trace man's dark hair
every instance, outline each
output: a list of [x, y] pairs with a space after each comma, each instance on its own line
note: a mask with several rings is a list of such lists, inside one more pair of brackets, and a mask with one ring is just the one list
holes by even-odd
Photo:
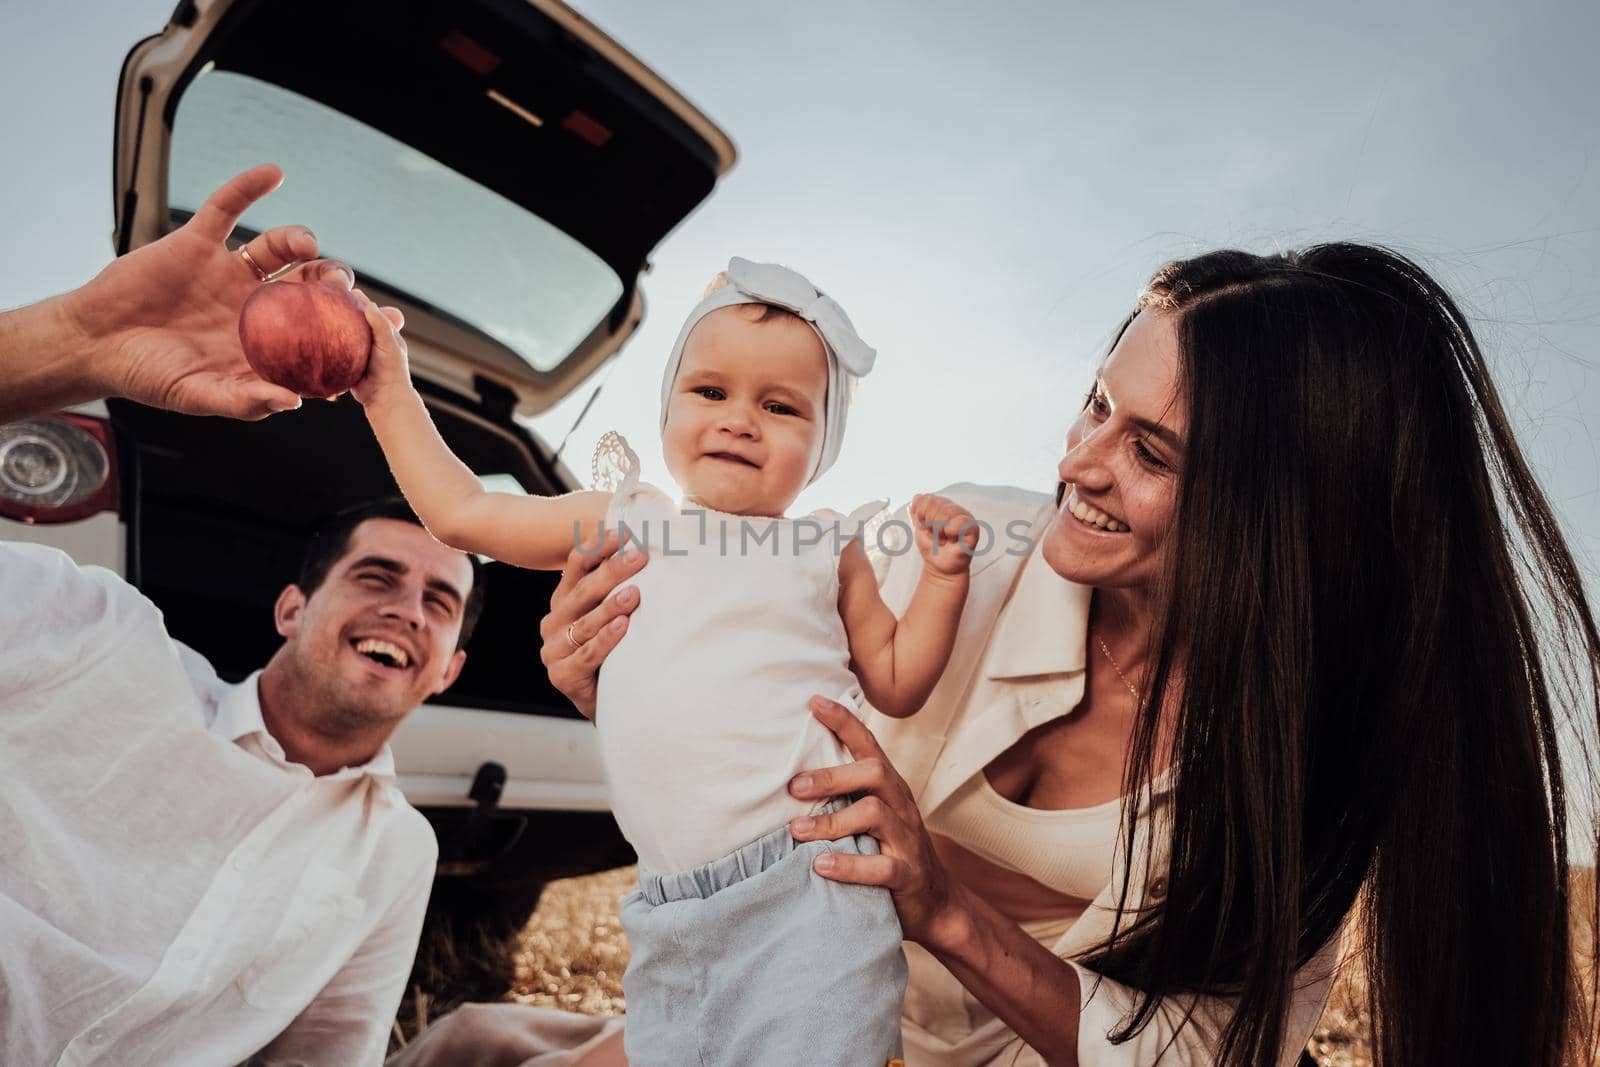
[[[307, 599], [323, 584], [334, 564], [347, 552], [353, 531], [364, 522], [373, 519], [389, 519], [423, 526], [422, 522], [402, 497], [392, 496], [359, 504], [338, 512], [322, 523], [310, 538], [295, 583]], [[457, 649], [465, 647], [471, 637], [482, 611], [485, 593], [482, 567], [476, 555], [466, 553], [472, 575], [472, 584], [463, 606]]]

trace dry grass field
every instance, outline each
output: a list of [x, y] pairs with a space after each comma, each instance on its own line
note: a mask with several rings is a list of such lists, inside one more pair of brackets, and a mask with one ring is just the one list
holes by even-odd
[[548, 886], [516, 949], [516, 979], [510, 999], [523, 1003], [552, 1006], [588, 1014], [621, 1013], [624, 1008], [621, 981], [630, 953], [617, 916], [620, 899], [636, 885], [635, 867], [627, 867], [587, 877], [555, 882]]
[[[634, 884], [634, 868], [624, 868], [595, 875], [553, 883], [547, 888], [535, 914], [515, 944], [515, 978], [510, 1000], [589, 1014], [620, 1013], [624, 1008], [621, 979], [629, 954], [616, 913], [619, 900]], [[1364, 1067], [1370, 1063], [1370, 1024], [1365, 1011], [1365, 979], [1358, 964], [1344, 966], [1323, 1018], [1308, 1048], [1320, 1067]], [[1592, 926], [1578, 918], [1592, 913], [1595, 884], [1593, 870], [1579, 870], [1576, 882], [1574, 928], [1585, 963], [1593, 958]]]

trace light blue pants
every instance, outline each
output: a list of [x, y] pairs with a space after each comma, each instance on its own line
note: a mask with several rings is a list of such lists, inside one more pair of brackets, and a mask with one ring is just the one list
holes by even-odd
[[626, 1001], [625, 1050], [630, 1067], [881, 1067], [900, 1054], [900, 1018], [907, 973], [898, 921], [886, 889], [831, 882], [810, 870], [814, 858], [823, 851], [876, 855], [878, 842], [866, 834], [838, 841], [795, 842], [786, 828], [781, 828], [723, 858], [685, 872], [662, 876], [640, 869], [640, 887], [621, 902], [621, 921], [631, 948], [631, 961], [622, 981]]

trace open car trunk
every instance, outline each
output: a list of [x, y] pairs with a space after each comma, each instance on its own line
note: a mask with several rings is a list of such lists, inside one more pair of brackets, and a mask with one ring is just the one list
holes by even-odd
[[[282, 642], [272, 627], [274, 601], [285, 584], [294, 581], [309, 534], [330, 514], [354, 503], [398, 492], [360, 407], [347, 397], [334, 403], [307, 401], [299, 410], [256, 423], [191, 418], [116, 400], [108, 405], [120, 440], [126, 443], [125, 476], [136, 490], [124, 496], [137, 504], [128, 516], [128, 577], [163, 610], [170, 633], [209, 659], [222, 675], [234, 681], [261, 667]], [[559, 575], [489, 563], [485, 568], [486, 606], [459, 681], [436, 701], [454, 706], [517, 713], [577, 717], [572, 705], [548, 683], [538, 661], [538, 623]], [[531, 494], [565, 491], [556, 471], [524, 431], [507, 423], [498, 424], [431, 389], [427, 400], [441, 434], [466, 464], [504, 489], [513, 482]]]
[[[412, 372], [447, 443], [477, 473], [540, 495], [573, 488], [513, 416], [545, 411], [618, 351], [644, 315], [638, 280], [654, 247], [706, 197], [737, 157], [728, 136], [649, 67], [560, 0], [181, 0], [163, 30], [131, 48], [119, 80], [113, 174], [119, 254], [157, 239], [189, 218], [224, 180], [267, 159], [284, 167], [285, 184], [242, 214], [234, 240], [290, 222], [312, 226], [323, 254], [349, 262], [367, 294], [404, 311]], [[345, 506], [397, 491], [359, 408], [347, 398], [249, 425], [183, 418], [126, 404], [110, 405], [126, 461], [127, 576], [166, 612], [170, 629], [233, 678], [258, 668], [277, 646], [270, 606], [297, 569], [302, 544], [317, 521]], [[489, 564], [486, 607], [460, 680], [436, 703], [458, 708], [567, 716], [576, 712], [547, 682], [537, 658], [537, 625], [557, 577]], [[429, 730], [426, 707], [396, 737], [407, 796], [435, 795], [404, 779], [409, 769], [459, 797], [484, 753], [508, 748], [501, 716], [457, 715], [450, 730]], [[522, 745], [506, 798], [538, 779], [549, 788], [519, 798], [528, 807], [603, 808], [596, 782], [571, 796], [563, 784], [597, 776], [590, 739]]]
[[236, 239], [288, 222], [311, 225], [325, 254], [350, 263], [368, 294], [405, 312], [415, 368], [467, 395], [480, 380], [530, 416], [557, 402], [619, 349], [644, 314], [638, 282], [654, 247], [706, 197], [737, 156], [728, 136], [643, 63], [559, 0], [182, 0], [163, 31], [135, 45], [125, 61], [118, 89], [114, 181], [118, 254], [151, 242], [188, 218], [220, 183], [251, 166], [272, 160], [286, 171], [284, 186], [244, 211]]

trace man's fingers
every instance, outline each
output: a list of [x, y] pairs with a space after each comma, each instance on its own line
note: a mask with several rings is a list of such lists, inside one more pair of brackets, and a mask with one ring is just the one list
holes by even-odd
[[264, 382], [264, 387], [254, 387], [248, 391], [245, 398], [246, 412], [234, 417], [253, 422], [284, 411], [294, 411], [301, 403], [301, 397], [295, 392], [275, 386], [269, 382]]
[[898, 861], [887, 855], [859, 855], [840, 852], [826, 851], [819, 854], [813, 862], [813, 868], [818, 874], [835, 881], [856, 884], [882, 886], [892, 886], [895, 880]]
[[252, 403], [261, 410], [262, 416], [298, 409], [303, 399], [293, 391], [263, 380], [259, 384], [254, 383], [246, 387], [246, 391]]
[[[308, 227], [296, 225], [287, 225], [273, 228], [248, 241], [244, 246], [250, 257], [261, 270], [270, 276], [275, 275], [294, 263], [315, 259], [318, 251], [317, 239]], [[244, 264], [248, 271], [250, 265]]]
[[220, 242], [226, 239], [242, 215], [252, 204], [277, 188], [283, 182], [283, 172], [275, 164], [265, 163], [252, 168], [232, 178], [212, 194], [191, 219], [191, 223], [203, 234]]
[[187, 381], [163, 405], [189, 414], [222, 416], [247, 421], [256, 421], [281, 411], [291, 410], [300, 406], [301, 398], [293, 392], [254, 376], [197, 375]]
[[324, 282], [337, 284], [348, 290], [353, 289], [355, 282], [354, 272], [348, 265], [337, 259], [322, 259], [302, 263], [286, 274], [279, 280], [289, 280], [297, 282]]

